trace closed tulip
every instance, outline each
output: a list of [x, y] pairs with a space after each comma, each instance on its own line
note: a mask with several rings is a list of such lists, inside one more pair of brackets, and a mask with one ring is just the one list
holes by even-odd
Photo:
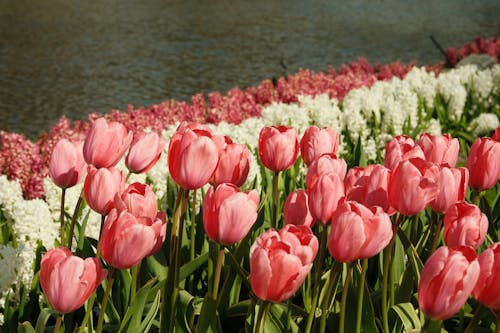
[[500, 127], [497, 127], [495, 131], [492, 136], [492, 139], [497, 142], [500, 142]]
[[400, 135], [395, 137], [386, 144], [386, 148], [384, 162], [384, 166], [391, 170], [393, 170], [401, 161], [406, 160], [413, 158], [420, 158], [425, 160], [425, 155], [421, 147], [415, 143], [413, 139], [405, 135]]
[[360, 259], [365, 259], [373, 257], [388, 245], [393, 235], [392, 224], [389, 217], [381, 208], [377, 206], [370, 209], [359, 203], [354, 201], [347, 201], [336, 210], [332, 217], [331, 229], [328, 244], [328, 248], [330, 253], [335, 260], [341, 262], [351, 262]]
[[121, 193], [115, 193], [114, 206], [119, 211], [127, 210], [128, 212], [137, 217], [147, 217], [154, 220], [158, 212], [158, 200], [156, 196], [149, 185], [138, 183], [132, 183]]
[[120, 212], [113, 208], [106, 219], [99, 242], [99, 246], [102, 257], [109, 265], [119, 269], [125, 269], [133, 267], [137, 264], [144, 258], [157, 252], [161, 247], [165, 239], [166, 227], [166, 221], [164, 213], [160, 212], [154, 219], [147, 217], [136, 217], [126, 210]]
[[316, 126], [312, 126], [306, 129], [300, 142], [300, 150], [303, 162], [308, 166], [315, 160], [322, 155], [328, 153], [336, 154], [339, 146], [340, 137], [337, 131], [330, 127], [319, 128]]
[[129, 147], [133, 137], [132, 132], [127, 130], [123, 124], [116, 122], [108, 122], [103, 118], [98, 118], [92, 125], [86, 137], [83, 148], [83, 154], [86, 162], [98, 168], [105, 168], [115, 166], [120, 160]]
[[49, 175], [55, 184], [61, 188], [69, 188], [81, 182], [86, 173], [86, 163], [83, 157], [82, 146], [83, 148], [83, 142], [73, 143], [65, 139], [61, 139], [55, 146], [52, 152], [49, 163]]
[[259, 202], [259, 196], [256, 190], [242, 192], [234, 185], [229, 183], [225, 183], [217, 186], [215, 190], [211, 187], [208, 191], [203, 202], [203, 223], [206, 234], [211, 239], [223, 245], [229, 245], [237, 242], [243, 239], [256, 221]]
[[500, 283], [498, 283], [500, 280], [500, 243], [494, 243], [479, 255], [478, 260], [480, 268], [479, 278], [472, 292], [474, 298], [489, 308], [496, 311], [500, 310]]
[[242, 144], [233, 143], [231, 139], [226, 136], [222, 145], [219, 149], [219, 162], [213, 174], [212, 182], [215, 186], [224, 183], [231, 183], [239, 187], [243, 185], [247, 178], [250, 168], [250, 164], [251, 154], [246, 145]]
[[458, 201], [464, 200], [468, 185], [469, 177], [469, 171], [465, 168], [454, 168], [442, 165], [441, 165], [439, 170], [438, 193], [437, 197], [432, 201], [430, 203], [430, 207], [435, 211], [444, 214], [450, 206]]
[[309, 205], [309, 210], [314, 219], [323, 224], [329, 223], [334, 212], [344, 199], [345, 195], [344, 189], [344, 185], [337, 173], [328, 173], [320, 176], [312, 188], [308, 189]]
[[263, 127], [259, 134], [258, 147], [259, 155], [262, 163], [265, 167], [275, 172], [283, 171], [291, 167], [295, 162], [297, 158], [299, 149], [298, 136], [297, 130], [293, 127], [279, 126]]
[[102, 268], [100, 261], [95, 258], [89, 258], [83, 259], [73, 255], [69, 249], [63, 247], [59, 247], [48, 251], [42, 258], [40, 265], [40, 269], [39, 278], [42, 289], [48, 301], [53, 309], [61, 313], [70, 313], [81, 307], [90, 296], [97, 288], [107, 275], [107, 270]]
[[437, 249], [427, 260], [422, 270], [418, 290], [418, 301], [420, 309], [428, 316], [436, 320], [443, 320], [449, 318], [459, 311], [466, 302], [477, 282], [480, 270], [479, 264], [474, 250], [469, 247], [448, 247], [444, 246]]
[[148, 171], [156, 164], [160, 157], [166, 143], [157, 133], [153, 132], [148, 133], [140, 132], [134, 140], [126, 157], [125, 163], [130, 172], [135, 173], [144, 173]]
[[488, 228], [488, 219], [486, 216], [476, 205], [470, 204], [464, 201], [460, 201], [450, 206], [445, 215], [444, 216], [444, 231], [443, 235], [445, 244], [449, 246], [469, 246], [475, 249], [482, 245], [486, 236]]
[[106, 215], [114, 206], [114, 198], [117, 193], [121, 194], [125, 187], [125, 178], [120, 170], [113, 167], [97, 169], [93, 166], [89, 165], [88, 170], [83, 189], [85, 199], [90, 208], [102, 215]]
[[287, 225], [278, 232], [273, 229], [268, 230], [257, 238], [250, 250], [250, 282], [253, 291], [258, 298], [275, 302], [280, 302], [289, 298], [298, 290], [304, 281], [311, 269], [313, 262], [318, 250], [318, 241], [309, 227], [303, 226]]
[[339, 158], [334, 154], [324, 154], [312, 162], [307, 171], [306, 178], [306, 187], [309, 188], [313, 187], [318, 178], [323, 174], [332, 173], [332, 172], [338, 174], [340, 179], [343, 181], [345, 178], [347, 170], [347, 165], [344, 159]]
[[486, 190], [492, 188], [497, 182], [500, 175], [500, 142], [494, 140], [490, 138], [478, 138], [472, 145], [466, 162], [466, 166], [470, 173], [469, 184], [471, 187], [480, 191]]
[[286, 224], [303, 225], [310, 227], [314, 224], [314, 220], [310, 213], [309, 208], [309, 201], [307, 191], [302, 189], [297, 190], [292, 192], [288, 195], [284, 205], [283, 211], [284, 215], [284, 220]]
[[445, 164], [451, 167], [455, 167], [458, 158], [459, 148], [459, 144], [458, 139], [452, 138], [450, 134], [436, 135], [432, 135], [428, 133], [422, 133], [419, 139], [418, 144], [422, 149], [424, 153], [425, 157], [427, 161], [439, 164]]
[[194, 124], [182, 123], [172, 137], [169, 145], [168, 154], [168, 165], [170, 174], [175, 182], [185, 189], [190, 190], [200, 188], [209, 182], [212, 177], [218, 163], [219, 157], [218, 147], [212, 139], [212, 133], [208, 128]]
[[439, 167], [434, 164], [418, 158], [401, 161], [398, 165], [392, 172], [389, 182], [388, 192], [390, 205], [404, 215], [416, 215], [425, 209], [427, 205], [437, 197], [438, 193]]

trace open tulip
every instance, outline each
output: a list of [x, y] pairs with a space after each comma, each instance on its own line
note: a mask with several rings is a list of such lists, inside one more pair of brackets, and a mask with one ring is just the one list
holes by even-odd
[[97, 258], [89, 258], [83, 259], [73, 255], [69, 249], [63, 247], [59, 247], [48, 251], [42, 258], [40, 265], [40, 271], [39, 276], [42, 289], [52, 307], [57, 311], [61, 313], [70, 313], [81, 307], [90, 296], [97, 288], [107, 275], [107, 270], [103, 269], [100, 262]]
[[318, 250], [318, 241], [309, 227], [303, 226], [297, 226], [288, 224], [278, 232], [273, 229], [269, 229], [258, 237], [250, 249], [250, 283], [253, 291], [258, 298], [275, 302], [280, 302], [289, 298], [295, 293], [302, 284], [310, 271], [315, 257]]
[[458, 158], [459, 148], [459, 144], [458, 139], [452, 138], [450, 134], [436, 135], [432, 135], [428, 133], [422, 133], [419, 139], [418, 144], [422, 149], [424, 153], [425, 157], [427, 161], [439, 164], [446, 164], [450, 167], [455, 167]]
[[275, 172], [283, 171], [291, 167], [295, 162], [297, 158], [299, 149], [298, 136], [297, 130], [294, 127], [278, 126], [263, 127], [259, 134], [258, 147], [259, 155], [262, 163], [265, 167]]
[[344, 159], [339, 158], [334, 154], [323, 154], [311, 163], [307, 171], [306, 178], [306, 187], [309, 188], [313, 187], [318, 178], [322, 175], [332, 172], [338, 174], [339, 178], [343, 181], [345, 178], [347, 170], [347, 165]]
[[391, 170], [393, 170], [401, 161], [406, 160], [413, 158], [420, 158], [425, 160], [425, 155], [421, 147], [415, 143], [413, 139], [408, 136], [404, 135], [400, 135], [395, 137], [386, 144], [386, 148], [384, 162], [384, 166]]
[[215, 190], [211, 187], [208, 191], [203, 202], [203, 225], [208, 237], [217, 242], [224, 245], [229, 245], [237, 242], [243, 239], [256, 221], [259, 202], [259, 196], [256, 190], [242, 192], [234, 185], [229, 183], [225, 183], [217, 186]]
[[126, 157], [125, 163], [130, 172], [135, 173], [144, 173], [151, 169], [159, 159], [166, 143], [157, 133], [153, 132], [147, 133], [141, 132], [134, 140]]
[[443, 236], [445, 244], [449, 246], [469, 246], [475, 249], [482, 245], [486, 236], [488, 228], [488, 219], [486, 216], [476, 205], [470, 204], [464, 201], [460, 201], [450, 206], [445, 215], [444, 216], [444, 231]]
[[166, 227], [166, 221], [164, 213], [158, 213], [155, 219], [144, 217], [136, 217], [126, 210], [119, 212], [112, 208], [105, 222], [99, 242], [99, 246], [102, 257], [107, 263], [116, 268], [121, 269], [131, 268], [137, 264], [144, 258], [157, 252], [161, 247], [165, 239]]
[[86, 173], [86, 163], [83, 157], [82, 146], [83, 148], [83, 142], [73, 143], [65, 139], [61, 139], [55, 146], [52, 152], [49, 163], [49, 175], [56, 185], [63, 189], [71, 187], [81, 182]]
[[479, 264], [474, 250], [470, 247], [455, 247], [451, 248], [444, 246], [437, 249], [427, 260], [422, 270], [418, 290], [418, 301], [420, 309], [428, 316], [437, 320], [443, 320], [449, 318], [459, 311], [467, 300], [476, 284], [479, 276], [480, 270]]
[[222, 145], [219, 149], [219, 161], [213, 175], [212, 182], [215, 186], [224, 183], [231, 183], [239, 187], [239, 186], [243, 185], [247, 178], [250, 168], [250, 164], [251, 154], [246, 145], [242, 144], [233, 143], [231, 139], [226, 136]]
[[157, 198], [149, 185], [138, 183], [132, 183], [121, 193], [116, 193], [114, 199], [114, 206], [119, 212], [126, 210], [136, 217], [147, 217], [154, 220], [157, 215], [158, 207]]
[[219, 158], [219, 152], [216, 144], [212, 139], [212, 133], [208, 128], [183, 122], [178, 128], [172, 137], [169, 145], [168, 154], [168, 165], [170, 174], [175, 182], [185, 189], [191, 190], [200, 188], [209, 182], [216, 168]]
[[371, 258], [377, 254], [388, 245], [391, 240], [393, 235], [392, 224], [389, 217], [381, 208], [377, 206], [370, 209], [359, 203], [354, 201], [347, 201], [336, 210], [332, 217], [331, 229], [328, 244], [328, 248], [330, 253], [334, 259], [340, 262], [351, 262], [355, 260]]
[[300, 150], [303, 161], [308, 166], [315, 160], [322, 155], [328, 153], [336, 154], [339, 146], [340, 137], [337, 131], [330, 127], [319, 128], [316, 126], [312, 126], [306, 129], [300, 142]]
[[500, 283], [498, 283], [500, 278], [500, 243], [494, 243], [479, 255], [478, 259], [480, 270], [479, 278], [472, 293], [474, 298], [486, 306], [496, 311], [500, 310]]
[[492, 188], [497, 182], [500, 175], [500, 142], [494, 140], [490, 138], [480, 138], [472, 143], [466, 163], [466, 166], [470, 173], [469, 184], [471, 187], [481, 191]]
[[334, 212], [344, 199], [345, 195], [344, 189], [344, 185], [337, 173], [328, 173], [320, 176], [312, 188], [308, 189], [309, 205], [309, 210], [314, 219], [323, 224], [329, 223]]
[[454, 168], [443, 165], [440, 165], [439, 169], [438, 194], [434, 200], [430, 202], [430, 207], [435, 211], [444, 214], [450, 206], [458, 201], [464, 200], [468, 185], [469, 177], [469, 171], [465, 168]]
[[90, 208], [99, 213], [106, 216], [114, 206], [114, 198], [117, 193], [122, 193], [125, 187], [125, 178], [120, 170], [113, 167], [96, 169], [93, 165], [88, 165], [88, 172], [84, 184], [84, 188], [83, 190], [86, 201]]
[[108, 122], [103, 118], [98, 118], [92, 125], [86, 137], [83, 147], [83, 154], [86, 162], [98, 168], [103, 168], [114, 166], [120, 161], [126, 151], [129, 147], [133, 137], [132, 132], [127, 130], [123, 124], [116, 122]]
[[303, 225], [310, 227], [314, 224], [314, 220], [310, 213], [309, 208], [309, 201], [307, 191], [302, 189], [297, 190], [292, 192], [288, 195], [283, 208], [284, 220], [286, 224]]

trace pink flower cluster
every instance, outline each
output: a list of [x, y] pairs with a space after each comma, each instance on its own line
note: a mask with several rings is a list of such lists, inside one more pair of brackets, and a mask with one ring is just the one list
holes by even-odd
[[464, 45], [458, 49], [454, 48], [449, 48], [447, 51], [447, 60], [450, 65], [455, 65], [462, 59], [472, 54], [488, 54], [498, 62], [500, 59], [500, 38], [496, 38], [492, 37], [484, 39], [478, 36], [475, 41]]

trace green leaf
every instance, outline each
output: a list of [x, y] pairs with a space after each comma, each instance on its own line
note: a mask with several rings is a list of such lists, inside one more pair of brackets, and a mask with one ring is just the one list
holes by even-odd
[[140, 330], [142, 332], [149, 332], [150, 329], [159, 310], [161, 302], [160, 301], [161, 297], [160, 296], [160, 290], [158, 290], [155, 297], [153, 302], [150, 304], [150, 308], [146, 315], [141, 323]]
[[28, 322], [24, 322], [18, 326], [18, 328], [17, 332], [20, 333], [36, 333], [36, 332], [32, 325]]
[[211, 295], [207, 294], [204, 299], [196, 330], [196, 332], [208, 333], [215, 332], [219, 332], [218, 326], [217, 307], [217, 300], [213, 299]]
[[51, 309], [45, 308], [46, 309], [42, 309], [38, 317], [35, 328], [36, 332], [37, 333], [44, 333], [47, 322], [50, 316], [53, 315], [57, 316], [58, 314], [57, 312]]
[[203, 253], [192, 261], [189, 262], [185, 264], [180, 268], [179, 277], [179, 281], [182, 281], [192, 274], [203, 265], [208, 261], [208, 253]]
[[411, 303], [407, 302], [408, 303], [403, 303], [397, 304], [391, 307], [392, 310], [395, 311], [398, 316], [402, 322], [404, 326], [406, 332], [420, 332], [421, 325], [419, 317], [417, 312]]

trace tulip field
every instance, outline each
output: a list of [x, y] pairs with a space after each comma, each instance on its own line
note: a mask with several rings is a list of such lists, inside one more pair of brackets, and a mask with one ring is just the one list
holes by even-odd
[[[236, 87], [225, 94], [194, 95], [191, 102], [167, 101], [161, 104], [89, 116], [88, 121], [70, 121], [64, 117], [34, 143], [19, 133], [0, 133], [0, 332], [387, 332], [500, 332], [500, 38], [480, 38], [457, 49], [449, 49], [447, 63], [422, 67], [398, 62], [373, 66], [364, 59], [319, 74], [305, 70], [242, 90]], [[460, 60], [472, 54], [487, 54], [497, 62], [489, 66], [461, 65]]]

